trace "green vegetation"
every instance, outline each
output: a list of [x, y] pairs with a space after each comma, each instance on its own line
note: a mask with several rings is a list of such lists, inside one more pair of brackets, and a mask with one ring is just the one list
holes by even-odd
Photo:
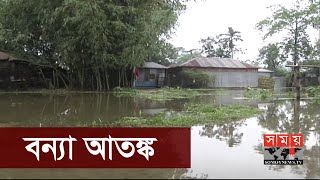
[[231, 27], [228, 27], [228, 32], [226, 33], [220, 34], [215, 37], [210, 37], [203, 39], [200, 40], [200, 41], [202, 45], [202, 52], [206, 54], [208, 58], [209, 57], [231, 58], [233, 58], [235, 53], [243, 53], [243, 49], [239, 48], [237, 42], [239, 41], [243, 41], [242, 37], [241, 36], [241, 32], [240, 32], [236, 30]]
[[191, 89], [173, 88], [163, 88], [156, 91], [140, 91], [139, 96], [152, 100], [164, 101], [167, 100], [177, 99], [186, 98], [191, 98], [200, 95], [200, 93], [196, 91], [191, 90]]
[[187, 50], [183, 48], [180, 48], [180, 54], [176, 59], [174, 62], [176, 64], [181, 64], [188, 61], [189, 60], [199, 57], [202, 57], [201, 51], [194, 49], [187, 52]]
[[127, 88], [115, 87], [113, 90], [113, 94], [117, 96], [117, 97], [126, 96], [133, 96], [138, 94], [137, 90], [131, 88]]
[[291, 90], [287, 91], [285, 95], [288, 97], [293, 98], [291, 97], [295, 97], [295, 96], [294, 92], [290, 89]]
[[194, 90], [198, 92], [202, 95], [227, 95], [229, 92], [222, 88], [219, 88], [215, 89], [196, 89]]
[[320, 97], [320, 86], [310, 86], [312, 87], [307, 87], [306, 89], [306, 93], [308, 97]]
[[191, 70], [184, 70], [186, 71], [182, 71], [182, 76], [181, 78], [186, 82], [190, 82], [187, 86], [191, 85], [196, 88], [200, 88], [207, 87], [208, 83], [209, 83], [210, 79], [209, 75], [201, 71]]
[[301, 61], [311, 59], [313, 55], [314, 47], [311, 42], [307, 29], [313, 26], [314, 23], [318, 24], [319, 18], [318, 11], [319, 7], [319, 3], [310, 3], [310, 5], [304, 6], [304, 2], [300, 1], [295, 1], [290, 8], [285, 7], [280, 5], [278, 6], [273, 6], [273, 12], [271, 16], [259, 22], [256, 27], [265, 34], [263, 40], [272, 37], [276, 34], [283, 33], [283, 37], [279, 43], [274, 44], [270, 44], [261, 50], [260, 51], [260, 56], [264, 60], [268, 67], [274, 69], [280, 64], [287, 59], [293, 59], [293, 64], [295, 65]]
[[123, 96], [132, 97], [139, 97], [157, 101], [163, 101], [177, 99], [186, 98], [190, 98], [202, 95], [224, 95], [228, 93], [222, 89], [195, 89], [175, 88], [170, 88], [168, 87], [159, 89], [145, 90], [139, 90], [127, 88], [124, 88], [116, 87], [113, 92], [114, 95], [118, 97], [125, 97]]
[[131, 0], [127, 1], [109, 0], [82, 1], [78, 0], [31, 0], [27, 1], [21, 0], [0, 0], [0, 50], [15, 54], [43, 67], [50, 67], [54, 69], [54, 79], [64, 83], [63, 88], [80, 90], [101, 91], [110, 90], [117, 86], [125, 87], [130, 86], [131, 68], [142, 65], [145, 61], [165, 59], [177, 54], [169, 41], [179, 16], [186, 8], [186, 0], [159, 0], [155, 1], [145, 0]]
[[281, 44], [279, 43], [271, 43], [259, 49], [259, 56], [257, 60], [257, 61], [267, 65], [267, 69], [274, 71], [276, 71], [283, 62], [285, 62], [286, 59], [283, 52], [282, 53]]
[[161, 101], [184, 98], [189, 98], [194, 97], [200, 95], [200, 93], [196, 91], [190, 89], [174, 88], [163, 88], [155, 90], [138, 90], [126, 88], [121, 88], [117, 87], [113, 92], [116, 96], [120, 97], [121, 96], [131, 96], [140, 97], [152, 100]]
[[273, 92], [271, 90], [265, 89], [254, 89], [248, 88], [245, 93], [244, 96], [248, 98], [255, 99], [271, 99], [273, 96]]
[[117, 122], [112, 126], [131, 127], [188, 127], [201, 124], [221, 123], [225, 123], [227, 121], [251, 117], [259, 113], [258, 109], [253, 107], [238, 105], [221, 105], [221, 106], [209, 104], [198, 104], [196, 105], [191, 105], [187, 107], [187, 111], [180, 115], [173, 115], [167, 116], [162, 113], [154, 116], [148, 117], [126, 117]]

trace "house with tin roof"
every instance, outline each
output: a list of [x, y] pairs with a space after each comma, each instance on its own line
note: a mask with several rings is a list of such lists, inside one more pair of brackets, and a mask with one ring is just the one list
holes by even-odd
[[134, 84], [133, 86], [136, 88], [154, 88], [161, 87], [163, 86], [165, 82], [166, 74], [167, 67], [164, 66], [157, 63], [151, 62], [145, 62], [143, 66], [139, 67], [137, 67], [134, 69], [134, 73], [135, 77]]
[[209, 77], [209, 81], [207, 85], [208, 88], [233, 88], [254, 87], [258, 87], [258, 67], [249, 64], [241, 61], [229, 58], [203, 57], [199, 57], [190, 60], [186, 62], [179, 65], [173, 66], [168, 70], [167, 82], [169, 86], [177, 86], [186, 87], [185, 85], [186, 83], [181, 75], [185, 71], [196, 71], [206, 73]]

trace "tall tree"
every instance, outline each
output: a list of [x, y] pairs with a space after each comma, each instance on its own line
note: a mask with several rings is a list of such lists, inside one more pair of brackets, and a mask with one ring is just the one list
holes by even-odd
[[216, 38], [212, 37], [209, 37], [205, 39], [201, 39], [200, 42], [202, 45], [202, 53], [206, 54], [207, 57], [215, 57], [226, 58], [230, 58], [231, 56], [231, 54], [225, 43], [220, 43], [222, 42], [218, 39], [219, 37], [217, 36]]
[[71, 88], [81, 89], [102, 90], [109, 89], [110, 83], [114, 85], [117, 78], [118, 80], [117, 85], [126, 85], [126, 81], [125, 70], [141, 64], [155, 53], [152, 51], [161, 45], [164, 38], [169, 38], [175, 25], [176, 25], [179, 14], [185, 9], [185, 4], [186, 0], [182, 1], [176, 0], [159, 0], [155, 1], [143, 0], [97, 0], [93, 1], [81, 0], [57, 0], [53, 1], [49, 0], [32, 0], [28, 1], [20, 0], [1, 0], [0, 13], [0, 48], [9, 51], [22, 54], [38, 63], [45, 64], [55, 67], [65, 67], [68, 73], [61, 72]]
[[199, 57], [202, 57], [202, 55], [200, 51], [196, 49], [192, 49], [194, 50], [190, 50], [188, 51], [182, 50], [178, 56], [178, 57], [174, 63], [177, 64], [181, 64], [188, 61], [189, 60]]
[[286, 56], [285, 55], [282, 51], [282, 46], [278, 43], [272, 43], [265, 46], [260, 49], [259, 50], [259, 56], [257, 60], [261, 62], [266, 65], [267, 65], [267, 69], [274, 71], [277, 70], [280, 65], [286, 60]]
[[241, 37], [241, 33], [240, 32], [235, 30], [231, 27], [228, 28], [228, 33], [224, 34], [220, 34], [215, 37], [209, 37], [205, 39], [201, 39], [200, 42], [202, 45], [202, 52], [206, 54], [209, 57], [231, 58], [233, 58], [235, 53], [243, 52], [242, 48], [238, 48], [237, 41], [243, 41]]
[[180, 48], [174, 47], [172, 44], [165, 41], [160, 41], [158, 45], [152, 52], [154, 53], [149, 57], [148, 61], [156, 62], [157, 63], [167, 66], [171, 64], [172, 63], [174, 63], [179, 56]]
[[[282, 32], [287, 34], [283, 38], [282, 42], [285, 50], [284, 52], [292, 57], [294, 66], [296, 65], [301, 61], [309, 59], [312, 54], [312, 47], [309, 36], [307, 33], [307, 28], [312, 25], [317, 21], [319, 16], [318, 11], [318, 3], [313, 3], [310, 5], [308, 1], [306, 5], [305, 3], [307, 1], [301, 0], [296, 0], [295, 4], [291, 8], [287, 8], [279, 5], [273, 12], [272, 16], [266, 19], [261, 21], [257, 24], [257, 28], [262, 31], [266, 29], [267, 31], [263, 39], [265, 39], [278, 33]], [[300, 99], [300, 92], [301, 87], [300, 82], [299, 67], [294, 67], [293, 81], [293, 85], [295, 88], [296, 94], [296, 98]]]
[[236, 44], [238, 40], [239, 41], [243, 41], [242, 37], [241, 36], [241, 32], [235, 30], [231, 27], [228, 27], [228, 33], [224, 34], [220, 34], [219, 37], [219, 42], [223, 43], [230, 51], [231, 57], [232, 58], [234, 57], [234, 53], [243, 51], [239, 48], [238, 49]]
[[307, 60], [312, 51], [312, 47], [310, 44], [310, 40], [309, 36], [306, 31], [309, 26], [314, 22], [315, 8], [312, 6], [305, 6], [301, 0], [297, 0], [292, 8], [288, 8], [279, 5], [273, 7], [277, 8], [273, 12], [272, 16], [266, 19], [259, 22], [256, 27], [262, 31], [266, 30], [266, 33], [263, 38], [264, 40], [278, 33], [282, 33], [285, 34], [283, 38], [281, 43], [284, 47], [284, 53], [289, 54], [292, 58], [295, 65], [301, 60]]

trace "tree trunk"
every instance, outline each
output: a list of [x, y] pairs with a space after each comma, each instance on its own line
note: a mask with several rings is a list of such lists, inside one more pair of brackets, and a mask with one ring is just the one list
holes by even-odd
[[110, 89], [109, 84], [109, 80], [108, 73], [106, 70], [105, 74], [106, 82], [106, 90], [109, 91]]
[[[300, 100], [300, 94], [301, 88], [299, 75], [300, 73], [300, 67], [294, 67], [294, 85], [296, 93], [296, 99], [299, 100]], [[298, 53], [298, 35], [299, 37], [298, 30], [298, 22], [296, 18], [295, 26], [294, 43], [294, 55], [293, 59], [294, 61], [294, 65], [297, 66], [298, 64], [298, 58], [299, 60]]]
[[118, 70], [118, 78], [119, 82], [118, 86], [121, 87], [121, 72], [122, 71]]
[[294, 83], [296, 94], [296, 99], [299, 100], [300, 100], [301, 96], [301, 91], [300, 76], [300, 67], [294, 67]]

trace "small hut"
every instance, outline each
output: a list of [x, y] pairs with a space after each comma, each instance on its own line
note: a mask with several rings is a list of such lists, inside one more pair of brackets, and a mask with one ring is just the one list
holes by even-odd
[[45, 72], [47, 68], [40, 68], [28, 61], [23, 59], [24, 58], [19, 58], [15, 57], [10, 54], [0, 51], [0, 89], [7, 90], [21, 89], [36, 88], [47, 88], [49, 84], [47, 79], [52, 73], [52, 71], [49, 75]]
[[161, 87], [163, 86], [165, 82], [166, 74], [167, 67], [164, 66], [153, 62], [147, 62], [141, 67], [139, 67], [135, 69], [135, 76], [134, 87], [137, 88], [154, 88]]

